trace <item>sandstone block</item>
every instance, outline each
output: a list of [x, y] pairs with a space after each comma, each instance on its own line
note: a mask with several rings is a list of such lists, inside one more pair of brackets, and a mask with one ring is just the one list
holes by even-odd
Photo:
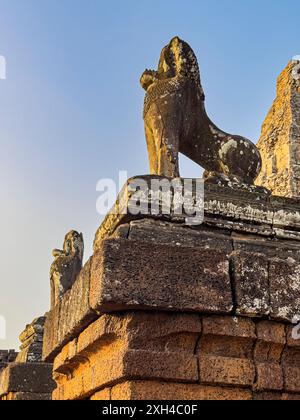
[[144, 400], [161, 401], [165, 400], [169, 401], [184, 400], [196, 401], [213, 400], [252, 400], [252, 393], [246, 390], [235, 388], [229, 388], [213, 387], [189, 384], [189, 385], [173, 383], [146, 381], [131, 381], [113, 387], [111, 391], [111, 399], [115, 401], [118, 400]]
[[286, 336], [285, 325], [273, 322], [266, 321], [262, 321], [257, 323], [257, 332], [258, 340], [256, 344], [254, 353], [256, 362], [260, 362], [281, 363], [282, 354], [286, 343]]
[[285, 393], [284, 395], [283, 393], [282, 400], [285, 401], [300, 401], [300, 394], [289, 394]]
[[284, 383], [283, 371], [281, 363], [282, 355], [286, 342], [286, 329], [284, 324], [267, 321], [259, 321], [256, 326], [257, 335], [258, 339], [255, 346], [254, 355], [257, 371], [255, 389], [262, 391], [283, 391]]
[[300, 389], [300, 348], [287, 348], [283, 354], [283, 365], [285, 384], [285, 391], [292, 393], [299, 393]]
[[180, 353], [158, 352], [142, 350], [129, 350], [126, 354], [124, 358], [123, 374], [125, 378], [156, 380], [154, 379], [178, 382], [197, 382], [199, 378], [198, 369], [197, 356]]
[[270, 263], [270, 270], [269, 274], [270, 282], [271, 306], [271, 315], [273, 319], [292, 322], [295, 316], [300, 314], [300, 264], [291, 259], [287, 260], [279, 260], [273, 259]]
[[130, 227], [128, 239], [135, 241], [143, 241], [152, 243], [169, 245], [177, 247], [206, 248], [204, 249], [218, 249], [229, 255], [233, 251], [231, 238], [228, 232], [220, 230], [214, 230], [200, 226], [195, 229], [182, 225], [148, 219], [144, 219], [139, 221], [134, 221], [130, 223]]
[[257, 380], [255, 385], [255, 389], [262, 391], [282, 391], [284, 386], [283, 370], [281, 366], [276, 363], [256, 363], [257, 375]]
[[296, 347], [300, 348], [300, 338], [298, 339], [294, 337], [297, 336], [297, 338], [300, 334], [300, 322], [299, 324], [295, 324], [292, 326], [287, 326], [287, 343], [289, 347]]
[[203, 384], [229, 386], [252, 386], [255, 378], [255, 367], [253, 361], [253, 348], [256, 338], [255, 329], [255, 325], [250, 319], [231, 317], [205, 317], [203, 320], [203, 332], [198, 349], [200, 373], [200, 382]]
[[247, 253], [238, 251], [231, 254], [231, 259], [233, 270], [235, 295], [237, 308], [236, 311], [238, 315], [254, 317], [265, 316], [269, 315], [270, 311], [269, 281], [268, 276], [268, 260], [264, 255], [255, 253]]
[[26, 364], [11, 363], [0, 375], [0, 396], [2, 396], [12, 392], [31, 393], [38, 394], [43, 393], [41, 394], [47, 393], [51, 394], [55, 386], [55, 384], [52, 379], [52, 365], [42, 363], [34, 364], [36, 363]]
[[141, 242], [118, 240], [107, 240], [102, 243], [102, 248], [94, 255], [91, 273], [91, 292], [90, 299], [93, 309], [102, 312], [109, 312], [132, 309], [138, 310], [143, 309], [186, 312], [213, 313], [229, 313], [232, 309], [232, 297], [229, 273], [229, 266], [226, 255], [222, 252], [202, 249], [194, 249]]
[[193, 383], [198, 382], [199, 378], [197, 358], [194, 353], [201, 331], [201, 319], [196, 315], [190, 315], [148, 312], [138, 312], [120, 315], [104, 315], [91, 325], [75, 340], [67, 345], [56, 358], [54, 364], [54, 370], [58, 386], [54, 393], [53, 398], [59, 400], [70, 400], [90, 397], [102, 388], [111, 386], [126, 379], [137, 380], [156, 380]]
[[253, 385], [255, 378], [255, 366], [251, 360], [216, 356], [212, 355], [200, 355], [200, 382], [203, 384], [231, 386], [240, 386], [245, 387]]
[[111, 390], [112, 389], [108, 388], [94, 394], [91, 398], [92, 401], [106, 401], [111, 400]]
[[[279, 240], [271, 236], [248, 235], [235, 233], [232, 233], [233, 244], [234, 250], [238, 251], [252, 254], [254, 253], [263, 255], [268, 258], [278, 258], [279, 255], [281, 259], [286, 259], [290, 257], [298, 261], [300, 260], [300, 248], [298, 242], [284, 239]], [[279, 234], [279, 229], [276, 229]]]
[[257, 339], [267, 343], [277, 344], [281, 344], [283, 347], [286, 343], [286, 327], [284, 324], [276, 322], [266, 321], [259, 321], [256, 325]]
[[42, 393], [26, 393], [19, 392], [15, 393], [10, 393], [4, 397], [4, 400], [13, 401], [49, 401], [53, 398], [51, 398], [51, 393], [44, 394]]
[[281, 401], [282, 399], [282, 393], [270, 392], [255, 392], [253, 396], [253, 400], [256, 401]]
[[256, 339], [256, 335], [255, 326], [254, 322], [250, 319], [240, 317], [222, 316], [211, 316], [207, 317], [203, 317], [203, 335], [209, 336], [210, 335], [218, 336], [235, 337]]

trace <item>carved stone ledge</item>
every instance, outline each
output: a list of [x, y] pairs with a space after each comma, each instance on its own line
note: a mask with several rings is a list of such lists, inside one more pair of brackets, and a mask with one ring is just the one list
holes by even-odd
[[[284, 239], [300, 241], [300, 201], [292, 199], [269, 196], [268, 195], [222, 187], [216, 185], [205, 183], [204, 188], [204, 206], [205, 216], [203, 224], [198, 227], [194, 227], [194, 229], [201, 229], [206, 226], [238, 232], [253, 234], [264, 237]], [[141, 176], [130, 179], [122, 190], [114, 207], [106, 217], [96, 234], [94, 244], [95, 251], [101, 246], [101, 242], [112, 235], [119, 226], [143, 218], [147, 218], [172, 222], [184, 225], [188, 216], [190, 215], [183, 213], [181, 217], [172, 213], [168, 215], [160, 214], [156, 216], [150, 215], [146, 216], [130, 214], [129, 204], [134, 192], [129, 191], [128, 187], [138, 179], [143, 179], [148, 185], [150, 191], [152, 179], [158, 179], [162, 180], [167, 178], [152, 176]]]

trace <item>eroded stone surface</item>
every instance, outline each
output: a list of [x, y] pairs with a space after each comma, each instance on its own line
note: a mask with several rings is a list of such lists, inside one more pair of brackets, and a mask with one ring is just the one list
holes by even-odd
[[[272, 318], [279, 321], [283, 320], [291, 322], [298, 311], [297, 296], [289, 286], [296, 287], [289, 279], [294, 276], [297, 282], [297, 266], [299, 265], [300, 243], [296, 241], [243, 233], [231, 232], [223, 227], [209, 226], [189, 227], [182, 223], [173, 223], [161, 220], [143, 219], [132, 221], [118, 227], [110, 240], [99, 243], [94, 255], [83, 270], [71, 290], [67, 292], [59, 304], [47, 316], [44, 346], [44, 359], [50, 362], [66, 343], [74, 339], [98, 316], [96, 312], [108, 312], [135, 310], [139, 309], [205, 313], [228, 313], [257, 318]], [[279, 277], [280, 271], [273, 268], [274, 264], [290, 268], [286, 283], [286, 270]], [[223, 268], [219, 274], [218, 265], [221, 260]], [[248, 194], [239, 191], [239, 196], [244, 197]], [[283, 259], [273, 258], [279, 254]], [[281, 314], [285, 308], [285, 317]], [[211, 278], [210, 273], [215, 273]]]
[[264, 186], [271, 190], [275, 195], [290, 197], [300, 197], [300, 124], [300, 99], [299, 80], [295, 79], [293, 72], [298, 63], [291, 61], [278, 78], [277, 89], [277, 97], [272, 106], [263, 124], [261, 136], [258, 146], [263, 160], [262, 170], [257, 182], [258, 185]]
[[273, 259], [270, 263], [270, 269], [269, 273], [270, 285], [271, 307], [271, 316], [276, 319], [293, 322], [294, 318], [300, 314], [300, 264], [292, 259], [285, 260]]
[[13, 350], [0, 350], [0, 371], [5, 368], [8, 364], [13, 362], [16, 360], [18, 353]]
[[298, 399], [300, 387], [299, 360], [299, 347], [290, 347], [287, 342], [286, 324], [267, 321], [254, 322], [248, 318], [224, 316], [200, 316], [189, 314], [178, 315], [159, 312], [134, 312], [125, 314], [105, 315], [101, 317], [61, 351], [54, 364], [54, 372], [57, 383], [53, 396], [55, 400], [92, 399], [117, 400], [162, 399], [221, 400], [242, 399], [283, 400]]
[[94, 255], [91, 273], [91, 304], [94, 309], [101, 312], [109, 312], [129, 309], [143, 309], [179, 311], [207, 313], [230, 313], [232, 309], [232, 295], [229, 274], [229, 263], [226, 255], [223, 251], [197, 248], [190, 248], [137, 241], [109, 240], [103, 242], [102, 249]]
[[72, 287], [82, 267], [83, 254], [84, 250], [83, 235], [75, 231], [70, 231], [65, 237], [63, 250], [54, 249], [53, 256], [55, 259], [51, 266], [50, 275], [51, 297], [51, 308], [58, 304], [66, 292]]
[[233, 272], [232, 271], [235, 295], [236, 313], [240, 315], [252, 317], [267, 316], [270, 314], [270, 302], [269, 279], [269, 262], [267, 258], [261, 254], [236, 251], [231, 254], [231, 261]]
[[[191, 384], [188, 386], [184, 384], [174, 383], [146, 381], [130, 381], [116, 386], [111, 389], [110, 399], [115, 400], [151, 400], [158, 401], [165, 400], [169, 401], [184, 400], [196, 401], [203, 400], [201, 401], [217, 400], [221, 401], [232, 400], [252, 400], [252, 394], [250, 391], [242, 389], [204, 386]], [[101, 393], [98, 398], [104, 396]]]
[[255, 378], [255, 366], [252, 358], [253, 346], [256, 340], [255, 327], [254, 323], [248, 319], [227, 317], [207, 317], [203, 319], [203, 334], [199, 343], [198, 354], [199, 358], [200, 382], [210, 385], [237, 386], [253, 386]]
[[47, 394], [46, 397], [48, 400], [55, 386], [55, 384], [52, 379], [52, 365], [43, 363], [12, 363], [0, 373], [0, 399], [5, 396], [12, 393], [41, 394]]
[[128, 239], [135, 241], [142, 241], [157, 244], [163, 244], [178, 247], [184, 247], [210, 249], [218, 249], [223, 251], [229, 255], [233, 250], [232, 240], [228, 232], [224, 231], [217, 232], [206, 228], [193, 229], [186, 226], [183, 226], [172, 223], [152, 220], [150, 219], [144, 219], [139, 221], [134, 221], [130, 223], [128, 233]]
[[66, 343], [74, 338], [98, 316], [92, 309], [89, 302], [90, 290], [90, 279], [91, 261], [89, 260], [81, 271], [79, 276], [71, 289], [67, 291], [62, 300], [47, 314], [45, 326], [45, 332], [43, 346], [43, 359], [47, 361], [52, 361], [59, 348], [62, 348]]
[[[145, 378], [152, 380], [164, 380], [176, 382], [196, 383], [198, 379], [197, 359], [194, 353], [196, 345], [201, 329], [201, 321], [199, 317], [194, 315], [181, 315], [161, 313], [138, 313], [119, 315], [106, 315], [100, 318], [80, 335], [77, 340], [65, 347], [54, 363], [54, 371], [57, 375], [58, 386], [54, 393], [54, 399], [69, 399], [82, 398], [92, 395], [99, 389], [127, 378], [138, 380]], [[65, 376], [66, 372], [73, 372], [71, 376]], [[89, 362], [82, 366], [82, 359]]]
[[[207, 229], [225, 230], [229, 233], [238, 232], [245, 234], [257, 235], [262, 238], [277, 238], [281, 240], [293, 240], [293, 246], [300, 242], [300, 204], [298, 200], [276, 197], [270, 197], [264, 194], [252, 193], [231, 188], [220, 187], [212, 184], [205, 184], [204, 205], [205, 215], [203, 224], [198, 228]], [[190, 216], [184, 213], [180, 216], [175, 215], [172, 207], [169, 215], [162, 214], [152, 215], [130, 214], [130, 204], [133, 194], [128, 189], [128, 185], [135, 182], [136, 178], [141, 179], [147, 184], [151, 191], [151, 181], [158, 178], [151, 176], [142, 176], [130, 179], [121, 192], [115, 206], [105, 219], [96, 234], [94, 244], [94, 252], [100, 247], [103, 240], [111, 237], [119, 226], [125, 225], [125, 238], [128, 234], [128, 223], [142, 219], [150, 219], [154, 221], [161, 221], [172, 222], [186, 228], [186, 218]], [[149, 207], [149, 199], [139, 204], [141, 208]]]
[[41, 317], [34, 320], [31, 324], [26, 326], [25, 330], [21, 333], [20, 338], [21, 345], [20, 348], [20, 352], [15, 362], [22, 363], [42, 362], [42, 354], [44, 331], [45, 317]]
[[284, 375], [282, 363], [282, 356], [286, 343], [286, 329], [285, 325], [278, 323], [266, 321], [261, 321], [256, 325], [257, 337], [258, 339], [256, 343], [254, 354], [257, 372], [255, 388], [259, 391], [282, 391], [284, 387]]

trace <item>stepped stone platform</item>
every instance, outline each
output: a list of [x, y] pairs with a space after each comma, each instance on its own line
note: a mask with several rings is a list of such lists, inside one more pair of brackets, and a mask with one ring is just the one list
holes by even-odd
[[15, 361], [17, 357], [18, 353], [13, 350], [0, 350], [0, 373], [6, 366], [7, 368], [8, 363], [11, 363]]
[[[185, 216], [159, 214], [146, 216], [127, 214], [124, 210], [131, 200], [128, 185], [122, 191], [114, 209], [110, 212], [96, 234], [93, 255], [82, 270], [75, 283], [57, 306], [47, 314], [43, 347], [43, 361], [54, 364], [53, 373], [57, 386], [53, 394], [55, 400], [189, 399], [202, 400], [300, 399], [300, 341], [293, 335], [295, 318], [300, 315], [300, 201], [206, 184], [204, 205], [205, 217], [201, 226], [186, 226]], [[149, 183], [152, 177], [143, 177]]]
[[52, 365], [45, 363], [10, 363], [0, 374], [0, 400], [51, 400], [51, 395], [54, 388], [52, 378]]
[[52, 377], [52, 371], [53, 365], [42, 361], [42, 348], [44, 329], [45, 317], [41, 317], [34, 320], [31, 324], [27, 326], [20, 336], [21, 345], [19, 354], [13, 351], [7, 352], [0, 352], [0, 361], [2, 353], [6, 354], [6, 362], [2, 369], [0, 364], [0, 400], [51, 400], [53, 391], [55, 387]]

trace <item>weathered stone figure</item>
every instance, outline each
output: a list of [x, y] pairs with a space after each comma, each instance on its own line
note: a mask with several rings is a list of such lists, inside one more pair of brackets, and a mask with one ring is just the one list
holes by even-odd
[[54, 250], [52, 255], [56, 258], [51, 267], [50, 275], [51, 287], [51, 309], [55, 306], [67, 291], [72, 287], [82, 267], [82, 264], [84, 248], [83, 236], [75, 231], [71, 231], [66, 235], [64, 243], [63, 250]]
[[182, 153], [201, 166], [206, 169], [205, 178], [213, 181], [226, 183], [230, 181], [240, 184], [248, 184], [253, 185], [261, 169], [261, 158], [259, 152], [253, 143], [243, 137], [227, 134], [216, 127], [209, 118], [205, 110], [205, 95], [201, 85], [199, 69], [197, 59], [193, 51], [188, 44], [176, 37], [162, 51], [157, 71], [146, 70], [141, 78], [141, 83], [146, 92], [144, 112], [145, 128], [149, 154], [151, 174], [169, 177], [179, 177], [179, 168], [178, 153]]

